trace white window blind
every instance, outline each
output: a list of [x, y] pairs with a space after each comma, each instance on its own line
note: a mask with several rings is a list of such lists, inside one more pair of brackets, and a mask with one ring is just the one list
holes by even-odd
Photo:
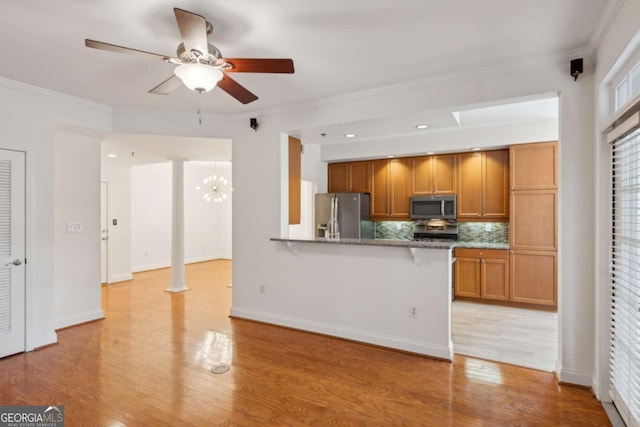
[[612, 234], [611, 257], [612, 316], [611, 331], [611, 396], [618, 410], [629, 427], [640, 427], [640, 130], [636, 129], [625, 137], [612, 143]]

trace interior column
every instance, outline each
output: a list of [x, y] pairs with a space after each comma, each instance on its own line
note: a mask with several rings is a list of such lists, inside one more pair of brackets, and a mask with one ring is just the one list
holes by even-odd
[[188, 290], [185, 284], [185, 266], [184, 243], [184, 160], [172, 160], [172, 241], [171, 248], [172, 252], [171, 261], [171, 288], [167, 289], [168, 292], [182, 292]]

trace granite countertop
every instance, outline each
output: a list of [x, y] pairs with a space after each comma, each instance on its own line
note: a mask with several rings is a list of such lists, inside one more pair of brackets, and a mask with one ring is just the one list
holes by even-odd
[[500, 243], [478, 242], [456, 241], [454, 247], [467, 248], [490, 249], [502, 249], [506, 250], [510, 248], [508, 243]]
[[402, 240], [370, 239], [358, 239], [342, 238], [338, 240], [327, 240], [322, 238], [316, 239], [301, 239], [279, 238], [271, 238], [270, 241], [278, 241], [290, 243], [316, 243], [365, 246], [398, 247], [411, 248], [440, 249], [450, 249], [455, 246], [456, 242], [450, 241], [424, 241]]
[[270, 241], [276, 241], [298, 243], [298, 242], [307, 243], [318, 243], [348, 245], [373, 246], [416, 248], [443, 249], [450, 249], [455, 247], [464, 248], [489, 249], [494, 249], [509, 250], [509, 243], [500, 243], [460, 241], [439, 240], [429, 241], [398, 240], [394, 239], [362, 239], [342, 238], [338, 240], [327, 240], [322, 238], [314, 239], [273, 238]]

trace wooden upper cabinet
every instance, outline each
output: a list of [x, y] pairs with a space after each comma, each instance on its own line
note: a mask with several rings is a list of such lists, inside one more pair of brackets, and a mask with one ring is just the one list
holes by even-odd
[[456, 194], [457, 188], [457, 157], [454, 153], [449, 155], [439, 155], [433, 156], [433, 194]]
[[288, 176], [289, 198], [289, 224], [300, 224], [301, 220], [301, 141], [294, 137], [289, 136], [288, 163]]
[[390, 219], [409, 218], [409, 200], [411, 193], [411, 181], [410, 177], [411, 159], [387, 159], [370, 161], [372, 174], [371, 185], [371, 217], [374, 219]]
[[458, 173], [459, 177], [458, 182], [457, 213], [458, 218], [478, 218], [482, 217], [482, 185], [483, 181], [482, 176], [482, 153], [477, 152], [466, 153], [458, 154]]
[[468, 219], [479, 219], [488, 220], [492, 219], [507, 220], [509, 216], [509, 150], [496, 150], [495, 151], [462, 153], [458, 154], [458, 183], [457, 214], [459, 218]]
[[435, 156], [424, 156], [411, 159], [411, 165], [410, 173], [412, 186], [410, 191], [414, 195], [455, 194], [457, 178], [456, 173], [456, 155], [439, 155]]
[[432, 195], [434, 190], [433, 175], [433, 156], [415, 157], [411, 159], [411, 170], [412, 192], [413, 195]]
[[332, 163], [328, 164], [328, 192], [370, 192], [371, 182], [371, 162], [365, 161], [358, 161], [356, 162], [350, 162]]
[[349, 163], [349, 192], [370, 192], [371, 170], [371, 164], [367, 161], [359, 161]]
[[348, 192], [349, 163], [328, 163], [328, 192]]
[[557, 154], [557, 142], [545, 142], [543, 143], [523, 144], [511, 146], [510, 151], [511, 175], [510, 179], [511, 185], [511, 190], [530, 190], [557, 189], [558, 183]]
[[371, 206], [371, 218], [388, 218], [390, 214], [389, 168], [388, 165], [388, 160], [375, 160], [371, 162], [372, 168], [371, 191], [371, 196], [370, 200]]
[[509, 150], [497, 150], [483, 153], [483, 185], [482, 208], [484, 218], [496, 218], [505, 219], [509, 217]]
[[390, 200], [390, 216], [394, 218], [409, 218], [410, 214], [410, 202], [411, 190], [410, 179], [411, 159], [391, 159], [389, 162], [390, 173], [389, 174]]

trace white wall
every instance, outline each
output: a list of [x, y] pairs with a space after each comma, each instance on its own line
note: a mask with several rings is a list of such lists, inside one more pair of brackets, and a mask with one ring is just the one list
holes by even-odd
[[596, 136], [594, 149], [596, 154], [594, 166], [596, 171], [597, 208], [595, 212], [597, 226], [595, 251], [597, 259], [596, 268], [597, 286], [594, 293], [597, 304], [596, 317], [593, 326], [596, 333], [594, 348], [596, 360], [592, 386], [598, 397], [604, 401], [611, 401], [608, 391], [609, 387], [610, 291], [610, 279], [608, 270], [610, 235], [610, 148], [603, 137], [604, 130], [614, 114], [611, 101], [612, 89], [608, 85], [612, 77], [624, 63], [625, 59], [640, 48], [640, 2], [627, 0], [622, 3], [608, 33], [604, 37], [596, 55], [595, 86], [596, 101], [594, 107], [597, 119], [594, 125], [594, 132]]
[[[54, 250], [55, 270], [55, 327], [60, 328], [80, 323], [102, 318], [100, 272], [100, 137], [57, 131], [55, 135], [55, 160], [54, 203], [55, 209], [54, 232], [55, 244]], [[68, 223], [79, 223], [83, 229], [79, 232], [67, 232]]]
[[[287, 296], [286, 300], [260, 299], [255, 297], [259, 283], [269, 283], [279, 295], [303, 282], [306, 290], [321, 290], [325, 285], [318, 270], [328, 267], [324, 265], [312, 266], [300, 275], [296, 258], [283, 259], [269, 239], [283, 231], [283, 216], [280, 211], [281, 200], [287, 197], [281, 191], [280, 170], [283, 165], [280, 140], [281, 132], [332, 123], [394, 115], [433, 108], [458, 107], [540, 94], [559, 93], [560, 117], [559, 141], [561, 178], [560, 186], [559, 297], [561, 344], [558, 365], [558, 375], [562, 381], [591, 385], [593, 362], [594, 257], [593, 214], [594, 205], [592, 172], [594, 163], [593, 142], [593, 79], [585, 74], [575, 83], [567, 71], [570, 57], [562, 61], [497, 67], [491, 70], [446, 77], [327, 100], [317, 104], [264, 115], [258, 132], [247, 130], [243, 119], [236, 122], [233, 136], [234, 182], [236, 191], [234, 200], [233, 293], [233, 309], [261, 311], [273, 317], [290, 315], [290, 306], [302, 305], [317, 296], [311, 292], [301, 292]], [[401, 335], [403, 325], [390, 319], [392, 330]], [[240, 224], [253, 223], [253, 233], [243, 233]], [[256, 216], [250, 208], [258, 203], [262, 213]], [[261, 183], [261, 192], [253, 191], [257, 182]], [[358, 300], [355, 296], [350, 303], [357, 306]], [[402, 274], [394, 279], [402, 282]], [[357, 282], [358, 276], [347, 278]], [[331, 322], [331, 318], [315, 320]], [[358, 327], [348, 323], [342, 327]], [[282, 271], [292, 272], [283, 276]]]
[[[132, 279], [131, 260], [131, 168], [127, 166], [119, 166], [105, 157], [104, 145], [102, 145], [102, 159], [106, 159], [102, 163], [101, 180], [107, 182], [109, 190], [108, 201], [108, 266], [108, 284]], [[113, 219], [117, 219], [117, 226], [113, 225]]]
[[[171, 207], [172, 163], [161, 163], [151, 165], [136, 166], [131, 169], [131, 222], [132, 272], [140, 271], [171, 266]], [[195, 189], [196, 185], [201, 185], [204, 178], [215, 173], [222, 174], [231, 181], [231, 162], [201, 162], [186, 162], [184, 168], [185, 180], [185, 262], [194, 262], [222, 258], [231, 258], [231, 199], [221, 203], [205, 202], [201, 191]]]
[[[56, 342], [57, 338], [54, 330], [56, 323], [56, 296], [55, 270], [74, 269], [83, 264], [94, 265], [94, 261], [85, 255], [69, 264], [66, 260], [62, 265], [55, 264], [55, 213], [54, 209], [55, 155], [55, 129], [62, 126], [68, 129], [74, 127], [109, 131], [111, 124], [111, 109], [94, 103], [0, 78], [0, 115], [3, 123], [0, 127], [0, 147], [27, 152], [27, 232], [26, 301], [26, 345], [28, 349]], [[75, 163], [84, 163], [83, 153], [73, 154]], [[98, 199], [79, 202], [83, 206], [89, 206], [95, 203], [100, 204]], [[99, 261], [97, 269], [99, 278]]]

